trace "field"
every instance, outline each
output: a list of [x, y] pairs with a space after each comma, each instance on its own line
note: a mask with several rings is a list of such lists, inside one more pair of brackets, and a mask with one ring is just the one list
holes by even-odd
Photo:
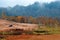
[[[40, 28], [39, 29], [37, 24], [26, 24], [26, 23], [24, 24], [24, 23], [16, 23], [11, 21], [4, 20], [0, 19], [0, 32], [4, 32], [11, 29], [24, 29], [26, 31], [28, 30], [28, 31], [32, 31], [33, 30], [33, 33], [34, 31], [42, 31], [43, 30], [43, 31], [47, 31], [47, 34], [45, 34], [45, 32], [42, 33], [40, 34], [40, 33], [39, 34], [36, 32], [34, 34], [22, 34], [22, 35], [4, 35], [4, 33], [3, 33], [3, 35], [0, 35], [0, 37], [1, 39], [0, 40], [60, 40], [60, 27], [46, 27], [46, 26], [40, 26]], [[9, 25], [13, 25], [12, 27], [9, 27]], [[1, 38], [1, 36], [3, 37]], [[44, 34], [43, 34], [44, 33]]]

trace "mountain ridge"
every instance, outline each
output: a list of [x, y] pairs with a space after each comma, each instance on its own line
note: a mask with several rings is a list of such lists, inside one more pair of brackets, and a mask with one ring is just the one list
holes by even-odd
[[[6, 8], [4, 9], [5, 8], [0, 8], [0, 16], [2, 12], [2, 11], [5, 12], [7, 16], [30, 16], [37, 17], [41, 16], [52, 17], [59, 17], [60, 19], [60, 4], [59, 6], [60, 2], [56, 1], [57, 2], [52, 2], [48, 4], [49, 3], [42, 4], [43, 6], [40, 5], [40, 3], [36, 2], [34, 4], [26, 6], [23, 6], [17, 5], [13, 7]], [[3, 9], [3, 10], [2, 10], [2, 9]]]

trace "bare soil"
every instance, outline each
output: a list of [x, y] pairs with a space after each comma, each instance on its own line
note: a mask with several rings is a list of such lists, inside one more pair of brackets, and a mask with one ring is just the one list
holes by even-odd
[[10, 35], [6, 37], [6, 40], [60, 40], [60, 34], [57, 34], [53, 35], [11, 35], [13, 36]]

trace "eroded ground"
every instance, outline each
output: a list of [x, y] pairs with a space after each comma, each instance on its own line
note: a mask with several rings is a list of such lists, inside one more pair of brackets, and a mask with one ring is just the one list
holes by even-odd
[[[7, 35], [3, 36], [5, 37], [5, 40], [60, 40], [60, 34], [53, 34], [55, 35], [51, 34], [53, 35]], [[0, 19], [0, 31], [5, 31], [6, 30], [19, 28], [21, 29], [28, 30], [28, 29], [31, 30], [38, 27], [37, 26], [36, 24], [29, 24], [17, 23], [5, 20]], [[11, 27], [9, 27], [9, 25], [14, 25]], [[33, 26], [33, 27], [32, 28], [32, 26]]]

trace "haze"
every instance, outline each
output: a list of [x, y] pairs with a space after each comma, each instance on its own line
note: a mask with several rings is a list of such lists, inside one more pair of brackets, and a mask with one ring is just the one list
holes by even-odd
[[0, 7], [8, 7], [8, 6], [12, 7], [16, 5], [21, 5], [26, 6], [32, 4], [37, 1], [41, 3], [45, 3], [43, 2], [49, 3], [53, 1], [56, 1], [54, 0], [0, 0]]

